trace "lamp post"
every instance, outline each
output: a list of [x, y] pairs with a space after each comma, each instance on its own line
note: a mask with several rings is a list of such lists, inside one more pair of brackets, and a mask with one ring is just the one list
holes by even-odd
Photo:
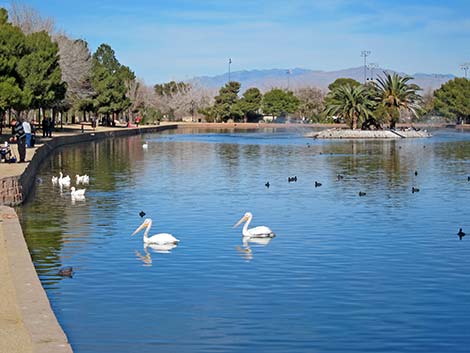
[[378, 68], [380, 66], [376, 63], [369, 63], [367, 66], [368, 68], [371, 72], [370, 80], [373, 81], [374, 81], [375, 77], [374, 73], [374, 69]]
[[231, 70], [230, 72], [232, 60], [233, 59], [229, 58], [228, 63], [228, 81], [230, 84], [231, 80], [230, 76], [231, 74]]
[[292, 72], [291, 68], [290, 70], [289, 68], [286, 72], [287, 76], [287, 91], [289, 90], [290, 86], [290, 75]]
[[465, 74], [465, 78], [467, 78], [467, 73], [470, 67], [470, 63], [465, 63], [461, 65], [460, 66], [460, 67], [463, 71], [464, 69]]
[[366, 73], [367, 67], [367, 55], [368, 57], [371, 53], [371, 51], [366, 50], [362, 50], [364, 51], [361, 51], [361, 57], [365, 58], [364, 59], [364, 83], [366, 83], [367, 75], [367, 71]]

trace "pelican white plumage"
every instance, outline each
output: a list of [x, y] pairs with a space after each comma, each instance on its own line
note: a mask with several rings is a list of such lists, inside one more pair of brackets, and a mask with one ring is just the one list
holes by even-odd
[[249, 229], [248, 227], [253, 217], [252, 213], [248, 212], [246, 212], [242, 218], [234, 225], [234, 228], [238, 226], [242, 223], [245, 222], [242, 232], [244, 238], [271, 238], [275, 237], [275, 233], [269, 228], [265, 226], [260, 226]]
[[143, 149], [147, 150], [148, 148], [148, 143], [146, 140], [145, 142], [142, 146]]
[[64, 177], [62, 172], [59, 172], [60, 176], [58, 180], [58, 182], [61, 187], [64, 186], [69, 187], [71, 182], [70, 176], [66, 175], [68, 176]]
[[76, 198], [77, 197], [84, 197], [85, 195], [86, 189], [76, 189], [75, 187], [71, 187], [71, 196]]
[[150, 229], [152, 225], [152, 220], [148, 217], [132, 234], [132, 236], [136, 234], [145, 228], [146, 228], [144, 233], [143, 240], [145, 244], [154, 244], [161, 245], [174, 244], [178, 244], [179, 240], [172, 235], [168, 233], [161, 233], [154, 235], [150, 237], [148, 236]]
[[86, 174], [85, 174], [81, 176], [77, 174], [76, 177], [76, 183], [77, 185], [81, 183], [84, 184], [89, 184], [89, 176]]

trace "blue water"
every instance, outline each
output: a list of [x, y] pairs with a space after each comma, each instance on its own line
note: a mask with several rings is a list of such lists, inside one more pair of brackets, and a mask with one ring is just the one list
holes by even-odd
[[[30, 251], [54, 310], [76, 353], [136, 352], [468, 352], [470, 345], [470, 234], [460, 241], [456, 233], [460, 227], [470, 232], [470, 181], [470, 135], [452, 131], [435, 131], [432, 138], [391, 141], [323, 141], [303, 138], [303, 131], [219, 132], [185, 130], [98, 142], [61, 149], [51, 157], [40, 173], [35, 196], [19, 211]], [[151, 233], [170, 232], [182, 242], [166, 254], [143, 246], [142, 235], [130, 236], [141, 223], [141, 209], [154, 221]], [[252, 225], [268, 225], [277, 235], [269, 244], [242, 244], [241, 229], [232, 227], [248, 210], [254, 214]], [[52, 186], [49, 178], [62, 170], [69, 175], [88, 173], [91, 177], [85, 200], [72, 202], [68, 190]], [[74, 278], [57, 277], [59, 267], [74, 266]], [[149, 151], [142, 150], [142, 141], [149, 141]], [[287, 177], [297, 176], [297, 183], [288, 183]], [[418, 187], [420, 191], [412, 194], [411, 187]], [[338, 182], [337, 173], [345, 177]], [[315, 189], [315, 181], [323, 184]]]

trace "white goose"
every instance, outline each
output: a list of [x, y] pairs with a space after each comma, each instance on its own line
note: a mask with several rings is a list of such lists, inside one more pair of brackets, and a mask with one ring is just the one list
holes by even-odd
[[71, 182], [70, 176], [66, 175], [68, 176], [64, 177], [62, 172], [59, 172], [60, 176], [58, 180], [60, 186], [64, 186], [69, 187]]
[[179, 240], [170, 234], [168, 233], [162, 233], [154, 235], [149, 238], [148, 234], [152, 225], [152, 220], [148, 217], [132, 234], [132, 236], [136, 234], [143, 229], [146, 228], [144, 233], [143, 240], [145, 244], [154, 244], [161, 245], [174, 244], [178, 244]]
[[233, 226], [234, 228], [240, 225], [241, 223], [246, 222], [244, 225], [242, 232], [244, 238], [271, 238], [275, 237], [275, 233], [269, 228], [265, 226], [260, 226], [249, 229], [248, 228], [249, 225], [253, 217], [252, 213], [248, 212], [246, 212], [244, 216]]
[[76, 189], [75, 187], [71, 187], [71, 194], [72, 198], [83, 197], [85, 196], [86, 189]]
[[89, 176], [86, 174], [81, 176], [77, 174], [76, 177], [76, 183], [77, 185], [81, 183], [84, 184], [89, 184]]

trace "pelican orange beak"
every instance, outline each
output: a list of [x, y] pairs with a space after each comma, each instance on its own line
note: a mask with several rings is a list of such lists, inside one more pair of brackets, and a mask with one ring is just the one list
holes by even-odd
[[241, 224], [246, 221], [247, 221], [247, 216], [245, 215], [232, 227], [234, 228], [238, 227]]
[[146, 228], [148, 227], [148, 223], [149, 222], [145, 221], [130, 235], [132, 236], [136, 235], [139, 232], [145, 228]]

